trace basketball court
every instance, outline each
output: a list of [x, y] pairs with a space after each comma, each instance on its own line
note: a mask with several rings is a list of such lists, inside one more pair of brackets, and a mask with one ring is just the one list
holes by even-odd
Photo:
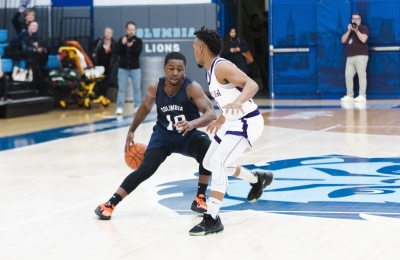
[[[220, 216], [225, 229], [222, 233], [200, 237], [190, 237], [188, 231], [202, 220], [200, 215], [191, 211], [190, 206], [197, 189], [197, 173], [198, 165], [194, 159], [174, 154], [163, 163], [154, 176], [142, 184], [117, 206], [110, 221], [99, 220], [93, 211], [99, 204], [108, 200], [131, 170], [125, 164], [123, 151], [128, 127], [132, 120], [130, 104], [126, 104], [124, 117], [114, 117], [115, 103], [106, 108], [95, 107], [89, 110], [72, 107], [69, 111], [53, 110], [47, 114], [0, 120], [0, 196], [2, 200], [0, 220], [0, 259], [305, 259], [397, 259], [400, 254], [400, 206], [399, 186], [400, 164], [400, 100], [368, 100], [366, 106], [342, 106], [338, 100], [256, 100], [266, 121], [264, 132], [251, 151], [237, 161], [250, 169], [273, 172], [276, 178], [257, 203], [248, 203], [246, 198], [250, 187], [245, 181], [230, 179], [228, 192], [222, 204]], [[145, 143], [149, 140], [156, 117], [154, 110], [136, 132], [135, 141]]]

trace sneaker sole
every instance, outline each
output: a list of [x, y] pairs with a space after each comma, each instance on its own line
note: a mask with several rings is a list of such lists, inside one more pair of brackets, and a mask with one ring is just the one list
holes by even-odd
[[103, 215], [102, 214], [100, 210], [100, 207], [97, 207], [94, 212], [95, 212], [96, 215], [102, 220], [109, 220], [111, 219], [111, 215], [110, 217], [107, 217]]
[[271, 173], [272, 174], [272, 178], [270, 182], [267, 183], [267, 182], [262, 185], [262, 188], [259, 193], [257, 193], [256, 197], [252, 200], [247, 200], [251, 203], [254, 203], [255, 202], [262, 196], [263, 192], [264, 189], [272, 183], [274, 179], [274, 175]]
[[224, 230], [224, 226], [220, 227], [219, 229], [207, 232], [203, 232], [193, 233], [189, 232], [189, 235], [192, 236], [204, 236], [210, 234], [214, 234], [222, 232]]

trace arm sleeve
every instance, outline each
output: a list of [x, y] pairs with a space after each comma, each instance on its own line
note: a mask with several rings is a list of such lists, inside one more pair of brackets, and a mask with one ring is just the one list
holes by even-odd
[[137, 38], [133, 45], [131, 46], [130, 50], [135, 56], [139, 56], [141, 54], [142, 50], [143, 44], [141, 39]]
[[117, 45], [116, 50], [116, 54], [121, 55], [123, 55], [126, 51], [126, 46], [122, 44], [122, 38], [117, 42], [116, 47]]
[[20, 32], [20, 28], [19, 28], [20, 26], [19, 19], [22, 13], [18, 12], [13, 16], [13, 17], [11, 21], [14, 27], [18, 34]]
[[228, 44], [227, 47], [226, 45], [220, 55], [222, 58], [225, 58], [229, 56], [230, 54], [230, 47]]

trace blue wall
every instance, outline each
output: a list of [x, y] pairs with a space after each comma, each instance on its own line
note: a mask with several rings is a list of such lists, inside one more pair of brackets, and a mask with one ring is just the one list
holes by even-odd
[[[341, 37], [346, 31], [351, 18], [351, 14], [357, 11], [361, 14], [363, 24], [369, 28], [370, 34], [368, 41], [369, 47], [386, 46], [400, 46], [400, 1], [390, 0], [363, 1], [359, 0], [331, 0], [327, 1], [299, 0], [295, 1], [287, 0], [274, 0], [270, 6], [270, 43], [275, 48], [305, 47], [310, 49], [310, 53], [275, 54], [270, 60], [270, 68], [273, 75], [271, 82], [275, 98], [312, 98], [335, 99], [345, 95], [346, 91], [344, 74], [347, 55], [346, 45], [341, 44]], [[380, 52], [370, 51], [367, 72], [367, 98], [400, 98], [400, 51], [386, 52]], [[358, 80], [355, 79], [356, 92], [358, 87]]]

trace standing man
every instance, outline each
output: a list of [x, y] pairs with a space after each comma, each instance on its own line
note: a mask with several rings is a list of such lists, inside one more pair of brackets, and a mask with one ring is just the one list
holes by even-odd
[[261, 79], [263, 86], [262, 91], [269, 92], [268, 73], [266, 69], [265, 62], [265, 58], [268, 52], [268, 36], [267, 32], [264, 27], [261, 23], [259, 16], [257, 14], [253, 14], [250, 19], [250, 25], [246, 31], [245, 36], [246, 40], [249, 45], [249, 49], [254, 58], [254, 62], [250, 66], [250, 75], [254, 80], [255, 67], [255, 63], [256, 63], [260, 73]]
[[[365, 26], [361, 24], [361, 18], [360, 14], [356, 12], [352, 16], [352, 23], [349, 24], [347, 32], [342, 36], [342, 43], [347, 44], [348, 57], [346, 62], [345, 77], [346, 82], [347, 94], [340, 100], [343, 102], [353, 102], [351, 101], [360, 102], [366, 102], [366, 85], [367, 87], [366, 71], [368, 60], [368, 46], [367, 42], [369, 34], [369, 29]], [[359, 96], [354, 99], [354, 85], [353, 78], [357, 71], [359, 82]]]
[[200, 236], [222, 231], [224, 227], [218, 214], [223, 199], [228, 187], [228, 175], [248, 181], [252, 187], [247, 198], [249, 202], [256, 202], [262, 195], [263, 189], [273, 181], [273, 173], [265, 172], [252, 172], [234, 163], [243, 153], [250, 151], [255, 140], [261, 135], [264, 128], [264, 120], [252, 98], [258, 92], [258, 85], [231, 62], [219, 57], [223, 44], [221, 37], [217, 31], [203, 28], [195, 32], [196, 38], [193, 45], [195, 58], [199, 66], [207, 68], [207, 78], [210, 92], [223, 112], [217, 120], [213, 120], [207, 127], [207, 131], [215, 135], [204, 159], [203, 163], [204, 167], [212, 172], [211, 190], [207, 213], [203, 217], [203, 221], [190, 230], [189, 235]]
[[118, 42], [117, 53], [120, 57], [118, 73], [118, 85], [117, 104], [116, 115], [122, 115], [124, 106], [125, 100], [126, 89], [128, 84], [128, 80], [130, 77], [134, 90], [134, 113], [136, 113], [138, 108], [141, 103], [141, 72], [139, 60], [139, 57], [142, 51], [142, 40], [136, 36], [136, 26], [134, 22], [128, 22], [126, 25], [126, 29], [127, 35], [120, 38]]
[[[150, 112], [154, 102], [157, 107], [157, 120], [143, 160], [139, 168], [127, 176], [115, 193], [108, 201], [98, 206], [95, 210], [100, 219], [109, 220], [116, 205], [140, 184], [153, 175], [164, 160], [173, 153], [178, 153], [196, 159], [199, 164], [199, 179], [198, 192], [192, 204], [191, 209], [202, 214], [207, 210], [205, 195], [211, 173], [203, 167], [203, 160], [211, 142], [206, 133], [196, 130], [196, 128], [207, 126], [211, 121], [217, 118], [211, 102], [199, 84], [186, 77], [186, 59], [181, 53], [173, 52], [166, 56], [164, 65], [165, 77], [160, 78], [159, 81], [149, 86], [146, 98], [140, 106], [129, 129], [125, 146], [125, 153], [134, 141], [134, 133]], [[198, 110], [202, 112], [201, 117]]]

